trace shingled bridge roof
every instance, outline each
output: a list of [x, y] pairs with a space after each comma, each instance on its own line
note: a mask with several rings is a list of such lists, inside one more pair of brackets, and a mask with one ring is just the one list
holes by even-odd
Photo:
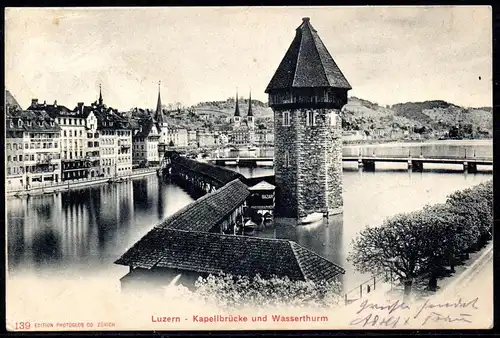
[[316, 31], [311, 24], [309, 18], [303, 18], [303, 22], [296, 30], [296, 35], [265, 91], [267, 93], [275, 90], [295, 88], [305, 88], [330, 87], [351, 90], [351, 86], [346, 79], [323, 43]]
[[324, 280], [328, 281], [345, 272], [342, 268], [294, 242], [289, 240], [273, 239], [178, 230], [166, 227], [155, 227], [114, 263], [147, 269], [158, 268], [168, 268], [202, 273], [215, 274], [223, 272], [228, 274], [252, 277], [258, 274], [263, 278], [268, 279], [274, 276], [281, 277], [287, 276], [293, 280], [315, 281]]
[[208, 232], [230, 214], [238, 207], [243, 204], [250, 192], [245, 184], [236, 179], [214, 192], [205, 195], [185, 207], [174, 214], [158, 225], [159, 228], [167, 228], [183, 230]]
[[181, 156], [177, 154], [173, 154], [171, 158], [172, 163], [180, 166], [188, 170], [193, 171], [199, 174], [212, 179], [224, 185], [236, 179], [241, 179], [239, 180], [245, 181], [245, 177], [239, 173], [229, 169], [208, 163], [200, 162]]

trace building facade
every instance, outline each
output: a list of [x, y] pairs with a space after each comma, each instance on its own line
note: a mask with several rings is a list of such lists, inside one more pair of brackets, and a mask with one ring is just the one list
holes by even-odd
[[217, 134], [213, 132], [204, 130], [199, 130], [196, 132], [197, 146], [200, 147], [208, 147], [215, 146], [217, 143]]
[[235, 106], [235, 110], [234, 115], [232, 120], [231, 143], [236, 146], [249, 146], [255, 144], [255, 129], [253, 112], [251, 100], [251, 92], [249, 98], [249, 103], [247, 117], [243, 119], [240, 115], [238, 93], [236, 93]]
[[343, 204], [342, 193], [342, 128], [339, 114], [341, 109], [347, 102], [347, 93], [351, 87], [336, 64], [319, 37], [316, 30], [312, 27], [308, 18], [304, 18], [302, 23], [296, 30], [296, 36], [266, 89], [269, 99], [269, 104], [274, 112], [275, 136], [275, 179], [277, 187], [276, 196], [276, 212], [278, 216], [295, 218], [305, 222], [308, 216], [316, 213], [329, 214], [341, 212]]
[[11, 111], [6, 114], [6, 142], [5, 146], [6, 158], [6, 190], [16, 190], [29, 189], [30, 187], [49, 182], [57, 183], [61, 181], [60, 136], [61, 129], [53, 118], [46, 111], [31, 111]]
[[56, 100], [52, 105], [44, 103], [40, 104], [37, 99], [33, 99], [31, 105], [27, 110], [38, 111], [45, 111], [54, 119], [61, 129], [60, 137], [61, 163], [61, 169], [62, 181], [86, 178], [88, 175], [88, 170], [89, 164], [86, 159], [87, 147], [87, 132], [86, 128], [89, 111], [84, 112], [80, 109], [83, 103], [79, 103], [79, 106], [72, 111], [63, 105], [58, 105]]
[[108, 108], [94, 112], [97, 117], [99, 134], [100, 138], [99, 145], [101, 173], [102, 176], [117, 176], [130, 174], [132, 171], [132, 162], [133, 158], [132, 145], [132, 132], [127, 120], [120, 116], [112, 109]]
[[133, 162], [137, 164], [142, 164], [150, 166], [158, 165], [160, 161], [159, 152], [159, 141], [161, 136], [156, 123], [152, 116], [144, 116], [139, 121], [139, 129], [133, 137]]

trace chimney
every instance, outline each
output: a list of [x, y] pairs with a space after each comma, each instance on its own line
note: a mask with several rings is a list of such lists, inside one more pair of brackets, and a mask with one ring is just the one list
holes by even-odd
[[32, 100], [31, 106], [33, 107], [37, 105], [38, 103], [38, 99], [34, 98]]
[[45, 106], [46, 105], [46, 101], [45, 99], [43, 105]]
[[308, 17], [303, 17], [302, 19], [304, 23], [308, 23], [310, 20], [310, 18]]
[[55, 100], [54, 103], [54, 107], [57, 107], [57, 100]]
[[82, 113], [83, 109], [84, 102], [78, 102], [78, 112], [81, 113]]

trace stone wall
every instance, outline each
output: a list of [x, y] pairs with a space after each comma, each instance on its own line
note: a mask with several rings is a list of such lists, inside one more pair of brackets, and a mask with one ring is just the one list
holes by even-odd
[[[275, 166], [277, 190], [276, 195], [276, 210], [277, 216], [286, 217], [304, 217], [314, 212], [327, 213], [338, 212], [342, 207], [342, 131], [339, 110], [333, 109], [314, 109], [316, 116], [315, 126], [306, 126], [307, 113], [311, 109], [296, 109], [290, 111], [290, 127], [282, 126], [282, 111], [275, 110]], [[284, 158], [285, 150], [289, 150], [289, 161], [290, 167], [285, 167]], [[335, 120], [334, 125], [330, 123], [331, 119]]]
[[[274, 118], [275, 132], [274, 162], [275, 174], [275, 182], [277, 187], [275, 192], [276, 204], [275, 212], [278, 217], [289, 217], [296, 218], [297, 202], [297, 157], [296, 138], [297, 121], [292, 111], [290, 118], [290, 126], [282, 126], [283, 112], [279, 110], [275, 110]], [[285, 167], [285, 151], [289, 151], [289, 167]]]

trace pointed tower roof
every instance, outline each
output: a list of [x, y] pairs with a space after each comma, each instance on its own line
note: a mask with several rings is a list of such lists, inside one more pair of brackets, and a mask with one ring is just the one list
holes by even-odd
[[267, 93], [274, 90], [296, 88], [332, 87], [346, 89], [352, 89], [315, 30], [312, 26], [309, 18], [302, 18], [303, 22], [296, 30], [296, 35], [265, 91]]
[[154, 117], [157, 123], [163, 123], [164, 121], [163, 116], [161, 99], [160, 90], [161, 80], [158, 84], [158, 96], [156, 109]]
[[250, 90], [249, 97], [249, 101], [248, 112], [248, 116], [253, 116], [251, 95], [251, 91]]
[[100, 106], [104, 105], [103, 104], [103, 99], [102, 94], [101, 83], [99, 86], [99, 97], [98, 101]]
[[236, 90], [236, 96], [235, 107], [235, 111], [234, 115], [235, 117], [238, 116], [239, 118], [240, 114], [239, 108], [238, 97], [238, 93]]

